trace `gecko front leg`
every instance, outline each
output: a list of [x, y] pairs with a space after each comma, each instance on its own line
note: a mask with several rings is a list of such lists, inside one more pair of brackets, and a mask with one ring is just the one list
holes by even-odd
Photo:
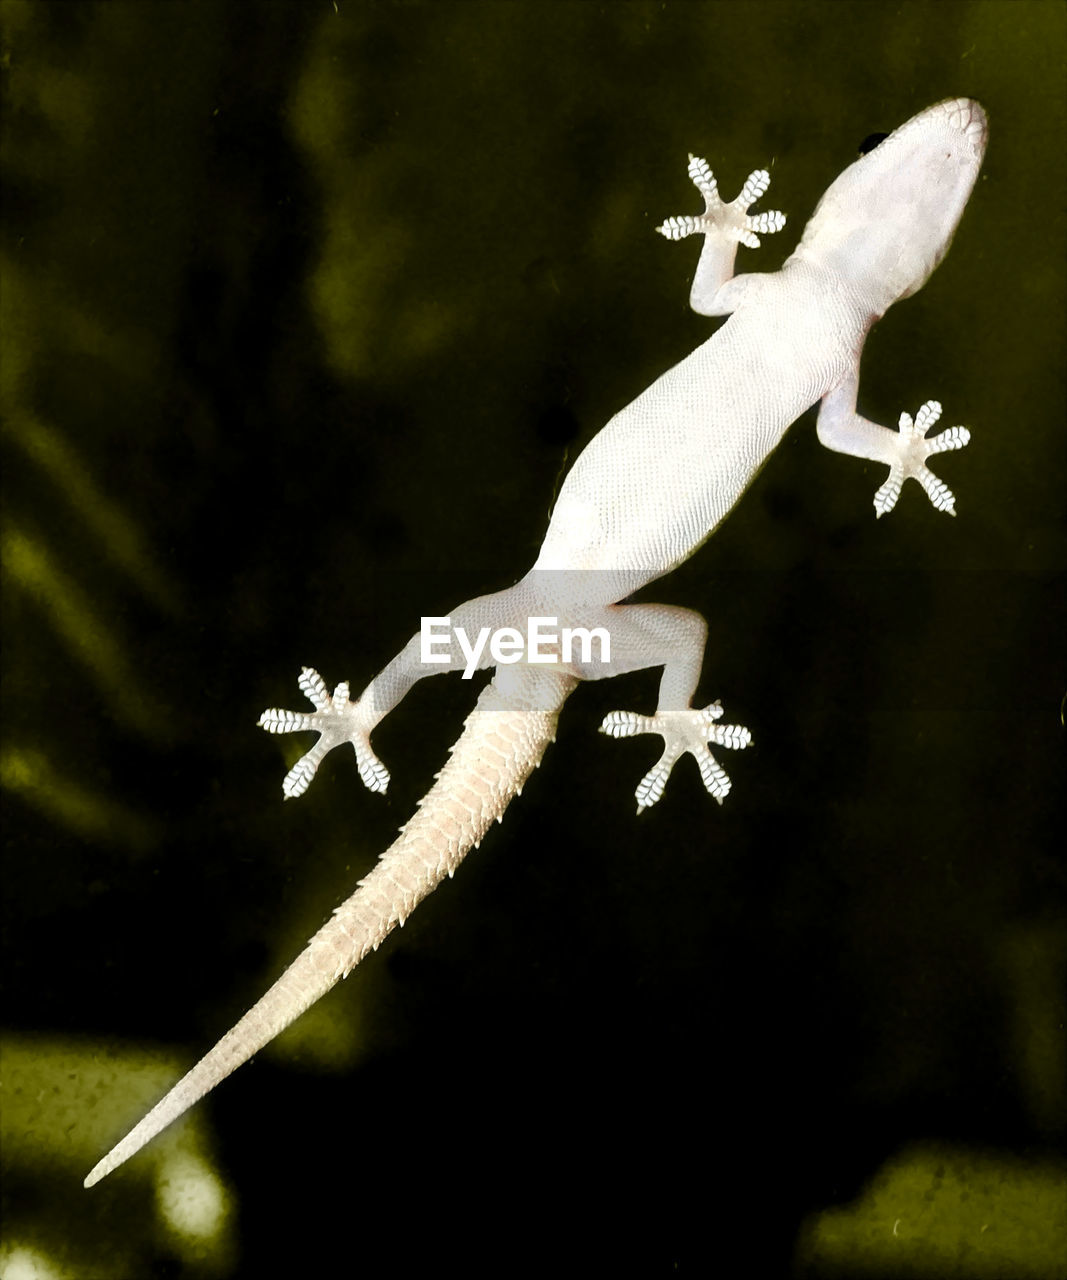
[[710, 316], [726, 314], [732, 308], [716, 297], [721, 287], [733, 277], [735, 255], [739, 243], [751, 248], [760, 247], [759, 234], [773, 234], [785, 226], [786, 216], [778, 210], [751, 215], [747, 211], [768, 189], [771, 175], [765, 170], [754, 170], [746, 181], [739, 196], [730, 203], [720, 199], [716, 180], [705, 160], [690, 154], [688, 171], [691, 179], [704, 199], [705, 211], [698, 216], [678, 216], [669, 218], [656, 229], [666, 238], [675, 241], [696, 234], [703, 234], [705, 239], [690, 293], [690, 306], [697, 313]]
[[925, 435], [941, 416], [941, 404], [932, 400], [921, 405], [915, 420], [905, 411], [899, 417], [899, 443], [897, 459], [890, 464], [890, 475], [876, 493], [874, 500], [876, 516], [880, 518], [895, 506], [905, 479], [914, 478], [922, 487], [936, 509], [955, 516], [955, 498], [949, 487], [926, 467], [926, 459], [939, 453], [960, 449], [969, 442], [970, 434], [966, 427], [956, 425], [928, 440]]
[[855, 412], [858, 379], [854, 375], [824, 398], [818, 415], [817, 430], [820, 442], [830, 449], [889, 465], [891, 472], [874, 496], [875, 513], [878, 518], [894, 509], [906, 478], [915, 479], [923, 488], [936, 510], [955, 516], [955, 498], [948, 486], [930, 471], [926, 464], [928, 458], [940, 453], [961, 449], [970, 441], [970, 432], [964, 426], [954, 426], [929, 439], [927, 433], [940, 417], [942, 409], [939, 401], [929, 400], [921, 406], [914, 420], [909, 413], [901, 413], [897, 432], [867, 420]]

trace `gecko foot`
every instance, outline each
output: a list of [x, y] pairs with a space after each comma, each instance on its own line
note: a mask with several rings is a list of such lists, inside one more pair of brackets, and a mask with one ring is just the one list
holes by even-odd
[[351, 743], [355, 750], [359, 775], [369, 790], [385, 793], [389, 780], [389, 773], [370, 747], [369, 732], [360, 715], [358, 702], [350, 701], [348, 683], [342, 681], [330, 695], [323, 680], [315, 670], [304, 667], [298, 681], [300, 689], [316, 708], [314, 712], [304, 713], [272, 708], [264, 711], [258, 722], [258, 726], [273, 734], [314, 731], [320, 735], [316, 744], [293, 765], [282, 784], [284, 796], [288, 799], [302, 795], [308, 787], [321, 761], [330, 750], [345, 743]]
[[937, 510], [955, 516], [955, 499], [950, 489], [927, 468], [925, 459], [939, 453], [962, 448], [970, 441], [970, 433], [965, 427], [955, 426], [928, 440], [925, 433], [939, 420], [942, 409], [940, 402], [929, 400], [921, 406], [914, 421], [908, 413], [901, 413], [899, 422], [898, 458], [890, 464], [890, 475], [874, 496], [874, 508], [879, 518], [893, 509], [899, 497], [903, 483], [908, 477], [918, 481]]
[[717, 182], [705, 160], [690, 154], [688, 170], [690, 178], [704, 199], [705, 209], [701, 215], [672, 217], [655, 229], [669, 240], [678, 240], [694, 234], [713, 233], [738, 242], [750, 248], [760, 247], [759, 234], [773, 234], [785, 226], [786, 216], [778, 210], [749, 216], [747, 211], [768, 189], [771, 175], [765, 170], [757, 170], [749, 175], [739, 196], [732, 202], [723, 202], [718, 193]]
[[653, 805], [662, 795], [668, 778], [677, 760], [686, 752], [696, 758], [706, 790], [721, 804], [731, 787], [730, 779], [709, 751], [708, 742], [736, 750], [751, 745], [751, 733], [741, 726], [716, 724], [724, 712], [720, 703], [716, 702], [704, 708], [661, 711], [650, 717], [631, 712], [617, 711], [607, 714], [599, 731], [616, 738], [645, 733], [657, 733], [663, 736], [666, 746], [659, 761], [640, 782], [635, 793], [639, 813]]

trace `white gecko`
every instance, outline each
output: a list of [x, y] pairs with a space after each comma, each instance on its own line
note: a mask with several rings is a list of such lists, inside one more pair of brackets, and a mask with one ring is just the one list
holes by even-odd
[[[689, 300], [695, 312], [730, 318], [717, 332], [613, 417], [579, 456], [561, 488], [537, 562], [516, 586], [461, 604], [450, 616], [451, 626], [483, 641], [482, 649], [454, 644], [433, 665], [424, 660], [420, 632], [353, 702], [344, 682], [330, 695], [318, 673], [305, 667], [298, 684], [316, 708], [308, 714], [268, 709], [258, 723], [272, 734], [316, 730], [320, 739], [290, 770], [282, 786], [287, 799], [304, 793], [325, 753], [346, 742], [354, 746], [360, 778], [373, 791], [384, 792], [390, 776], [370, 746], [370, 733], [419, 678], [445, 670], [497, 666], [441, 773], [396, 841], [263, 997], [89, 1173], [86, 1187], [102, 1180], [352, 971], [478, 843], [520, 789], [553, 739], [560, 708], [579, 681], [662, 665], [658, 707], [651, 717], [617, 710], [600, 727], [611, 736], [662, 734], [666, 750], [637, 788], [638, 812], [659, 800], [674, 763], [686, 752], [696, 758], [706, 789], [721, 803], [731, 785], [708, 745], [742, 749], [752, 741], [746, 728], [720, 724], [721, 706], [693, 708], [707, 630], [703, 617], [687, 609], [624, 600], [689, 557], [725, 517], [795, 420], [818, 400], [818, 438], [831, 449], [887, 464], [890, 474], [874, 497], [877, 516], [892, 510], [906, 478], [918, 480], [937, 510], [954, 514], [954, 496], [925, 466], [931, 455], [965, 446], [970, 434], [959, 426], [927, 439], [941, 406], [928, 400], [914, 419], [902, 413], [895, 432], [855, 413], [861, 350], [868, 331], [892, 303], [917, 291], [945, 255], [980, 168], [987, 140], [987, 117], [978, 102], [955, 97], [917, 114], [840, 174], [821, 199], [795, 251], [778, 273], [732, 275], [737, 245], [759, 246], [758, 234], [781, 230], [783, 214], [747, 212], [770, 184], [765, 170], [751, 174], [736, 201], [723, 203], [706, 162], [691, 157], [688, 173], [705, 201], [703, 214], [670, 219], [657, 229], [669, 239], [705, 236]], [[577, 656], [559, 644], [521, 647], [531, 622], [548, 618], [586, 642]], [[610, 643], [594, 656], [592, 641], [606, 634]], [[487, 651], [483, 640], [491, 632], [504, 640]]]

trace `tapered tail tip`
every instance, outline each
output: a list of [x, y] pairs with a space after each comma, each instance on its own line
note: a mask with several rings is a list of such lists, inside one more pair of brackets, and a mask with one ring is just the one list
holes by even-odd
[[98, 1183], [125, 1162], [142, 1144], [138, 1144], [134, 1151], [127, 1151], [122, 1154], [118, 1154], [118, 1144], [94, 1166], [84, 1180], [83, 1184], [84, 1188], [90, 1188]]

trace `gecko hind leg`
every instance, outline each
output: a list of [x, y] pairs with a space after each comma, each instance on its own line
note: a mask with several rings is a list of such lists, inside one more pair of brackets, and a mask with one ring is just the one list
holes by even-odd
[[609, 607], [598, 621], [606, 623], [612, 639], [612, 657], [609, 663], [591, 664], [575, 671], [584, 679], [598, 679], [655, 666], [663, 666], [657, 710], [651, 717], [628, 711], [612, 711], [603, 720], [599, 731], [615, 738], [655, 732], [665, 739], [664, 753], [635, 789], [639, 814], [660, 799], [675, 763], [687, 752], [695, 757], [706, 789], [721, 803], [731, 788], [730, 779], [709, 751], [709, 743], [733, 749], [746, 748], [752, 741], [749, 731], [741, 726], [717, 724], [724, 711], [718, 701], [702, 709], [690, 706], [700, 675], [708, 624], [697, 612], [675, 606], [639, 603]]
[[320, 735], [317, 743], [293, 765], [283, 781], [283, 794], [286, 799], [298, 797], [306, 791], [323, 758], [335, 747], [348, 743], [354, 747], [360, 778], [371, 791], [385, 793], [389, 782], [389, 773], [370, 746], [369, 727], [361, 713], [361, 703], [350, 700], [348, 682], [339, 683], [331, 696], [324, 681], [315, 669], [304, 667], [298, 681], [300, 689], [316, 708], [314, 712], [295, 712], [274, 708], [264, 711], [258, 722], [260, 727], [273, 734], [313, 731]]
[[731, 789], [731, 780], [709, 750], [708, 742], [733, 749], [742, 749], [753, 743], [749, 730], [741, 726], [717, 724], [723, 713], [721, 703], [715, 702], [704, 708], [658, 711], [654, 716], [643, 716], [633, 712], [617, 711], [608, 714], [600, 726], [600, 731], [616, 738], [656, 732], [664, 737], [665, 749], [659, 760], [642, 779], [635, 792], [638, 815], [660, 799], [675, 763], [686, 752], [696, 759], [705, 788], [720, 804]]

